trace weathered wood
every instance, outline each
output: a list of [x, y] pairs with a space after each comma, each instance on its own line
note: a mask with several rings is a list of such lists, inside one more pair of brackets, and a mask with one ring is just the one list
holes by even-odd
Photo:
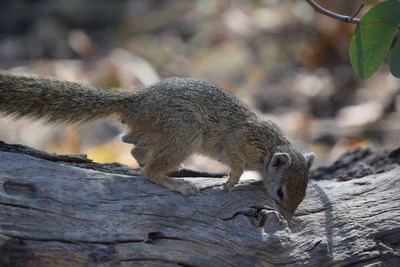
[[[24, 151], [12, 152], [4, 148], [0, 153], [0, 265], [19, 266], [188, 266], [261, 266], [282, 265], [305, 266], [400, 266], [400, 167], [395, 165], [387, 171], [344, 182], [334, 182], [329, 180], [311, 181], [306, 197], [289, 225], [271, 210], [271, 202], [262, 189], [260, 182], [243, 181], [230, 193], [222, 191], [222, 184], [227, 180], [220, 178], [185, 178], [203, 188], [199, 196], [183, 196], [153, 184], [139, 174], [140, 170], [130, 168], [119, 164], [103, 165], [81, 160], [77, 161], [54, 157], [52, 161]], [[319, 175], [330, 168], [316, 170]], [[397, 156], [396, 152], [392, 152], [392, 158]]]

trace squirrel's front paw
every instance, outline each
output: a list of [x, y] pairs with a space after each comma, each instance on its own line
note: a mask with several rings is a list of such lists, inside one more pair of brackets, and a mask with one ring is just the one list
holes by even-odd
[[185, 182], [180, 185], [179, 186], [176, 190], [174, 190], [184, 195], [195, 195], [199, 194], [200, 191], [199, 190], [196, 186], [190, 183]]
[[233, 190], [233, 186], [229, 184], [231, 183], [227, 182], [223, 185], [223, 187], [224, 191], [231, 192]]

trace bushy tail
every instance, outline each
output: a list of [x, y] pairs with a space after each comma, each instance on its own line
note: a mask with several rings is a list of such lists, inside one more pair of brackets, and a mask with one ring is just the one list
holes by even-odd
[[90, 121], [117, 113], [121, 112], [123, 102], [127, 99], [128, 93], [93, 88], [83, 84], [58, 80], [50, 78], [36, 77], [18, 76], [6, 73], [0, 73], [0, 112], [4, 114], [19, 117], [29, 117], [37, 119], [42, 119], [49, 122], [81, 123]]

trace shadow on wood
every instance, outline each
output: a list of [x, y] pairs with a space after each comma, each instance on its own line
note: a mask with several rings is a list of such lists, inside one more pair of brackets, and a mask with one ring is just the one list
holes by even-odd
[[[0, 265], [19, 266], [107, 266], [112, 265], [133, 266], [267, 266], [278, 265], [313, 266], [364, 266], [370, 264], [393, 266], [400, 264], [400, 169], [395, 157], [390, 168], [379, 173], [343, 182], [335, 182], [330, 180], [310, 181], [306, 197], [289, 225], [272, 210], [271, 202], [258, 181], [243, 181], [230, 193], [222, 191], [223, 178], [190, 178], [191, 182], [196, 183], [202, 190], [199, 196], [183, 196], [151, 183], [141, 175], [141, 170], [118, 164], [100, 164], [94, 163], [82, 156], [65, 156], [53, 155], [22, 146], [0, 144]], [[314, 176], [327, 178], [329, 166], [313, 171]], [[382, 157], [389, 157], [390, 152], [379, 152]]]

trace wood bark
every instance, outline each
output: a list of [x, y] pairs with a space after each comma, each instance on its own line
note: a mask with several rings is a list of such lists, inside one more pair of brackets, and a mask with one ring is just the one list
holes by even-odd
[[276, 266], [400, 266], [400, 180], [399, 151], [379, 152], [360, 150], [346, 154], [331, 166], [320, 168], [313, 171], [306, 198], [299, 207], [292, 221], [287, 223], [273, 209], [272, 202], [265, 193], [260, 182], [252, 180], [241, 181], [232, 192], [224, 192], [221, 185], [227, 180], [223, 178], [182, 178], [197, 184], [202, 190], [198, 196], [183, 196], [151, 183], [141, 174], [141, 170], [118, 164], [96, 164], [82, 156], [65, 156], [53, 155], [22, 146], [16, 146], [0, 143], [0, 266], [7, 266]]

